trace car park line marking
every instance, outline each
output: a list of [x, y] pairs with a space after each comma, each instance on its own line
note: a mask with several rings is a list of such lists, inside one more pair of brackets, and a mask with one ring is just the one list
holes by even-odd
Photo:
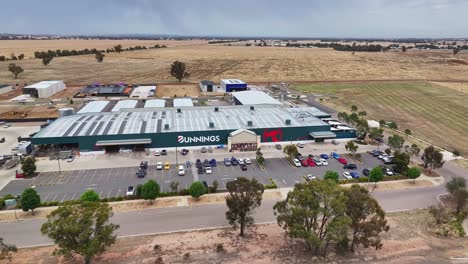
[[67, 195], [67, 194], [66, 192], [60, 201], [61, 202], [63, 202], [65, 198]]
[[117, 191], [116, 197], [118, 197], [120, 195], [121, 189], [118, 189], [118, 193]]
[[59, 194], [57, 193], [53, 199], [50, 201], [58, 201], [56, 199]]
[[49, 195], [51, 194], [49, 193], [45, 193], [47, 194], [43, 200], [46, 201], [47, 200]]
[[286, 182], [284, 178], [282, 180], [285, 185], [286, 185]]
[[73, 200], [76, 195], [76, 193], [73, 193], [73, 197], [72, 195], [71, 200]]
[[102, 191], [103, 193], [102, 189], [99, 193], [99, 197], [102, 197]]

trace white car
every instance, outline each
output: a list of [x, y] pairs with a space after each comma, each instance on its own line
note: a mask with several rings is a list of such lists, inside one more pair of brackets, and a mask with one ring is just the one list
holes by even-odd
[[133, 186], [129, 186], [126, 193], [126, 196], [133, 196], [135, 194], [135, 190]]
[[317, 166], [321, 166], [324, 164], [320, 161], [322, 160], [318, 158], [313, 158], [313, 159]]
[[245, 164], [251, 164], [251, 160], [249, 158], [245, 158], [247, 159], [244, 159]]
[[154, 152], [154, 156], [160, 156], [161, 154], [162, 153], [158, 150], [157, 150]]
[[129, 154], [127, 153], [132, 153], [132, 150], [131, 149], [121, 148], [119, 151], [119, 153], [124, 153]]
[[352, 177], [349, 172], [344, 172], [343, 175], [346, 179], [352, 179]]
[[205, 170], [206, 174], [212, 174], [212, 171], [211, 166], [207, 166], [206, 168], [205, 166]]
[[297, 143], [297, 147], [302, 148], [304, 148], [304, 144], [302, 143]]
[[386, 170], [386, 174], [389, 176], [393, 176], [394, 175], [393, 171], [388, 168]]
[[321, 164], [325, 166], [328, 166], [328, 161], [324, 159], [320, 159]]
[[178, 168], [178, 175], [180, 176], [184, 176], [185, 174], [185, 170], [183, 166], [184, 165], [180, 165]]
[[244, 159], [240, 158], [238, 160], [239, 165], [241, 165], [245, 164], [245, 163]]
[[161, 162], [157, 162], [156, 167], [157, 170], [162, 170], [163, 168], [163, 163]]
[[296, 167], [301, 167], [302, 166], [299, 160], [298, 159], [294, 159], [293, 162]]
[[67, 161], [68, 162], [73, 162], [75, 158], [73, 155], [69, 155], [71, 156], [68, 156]]
[[379, 154], [378, 159], [382, 160], [387, 157], [388, 157], [388, 154], [383, 154], [381, 155], [380, 156]]
[[308, 181], [315, 180], [316, 178], [316, 176], [311, 175], [313, 174], [309, 174], [305, 176], [307, 182]]
[[5, 128], [9, 128], [11, 125], [12, 124], [6, 123], [5, 123], [3, 127]]

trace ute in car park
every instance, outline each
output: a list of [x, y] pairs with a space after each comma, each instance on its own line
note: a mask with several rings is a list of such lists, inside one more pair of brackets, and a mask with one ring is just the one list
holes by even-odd
[[379, 154], [378, 159], [382, 160], [387, 157], [388, 157], [388, 154], [384, 153], [380, 155]]
[[386, 168], [385, 172], [387, 176], [393, 176], [394, 174], [394, 173], [390, 168]]
[[314, 160], [314, 161], [317, 166], [322, 166], [323, 165], [320, 159], [316, 157], [312, 159]]
[[205, 172], [208, 174], [212, 174], [212, 170], [211, 166], [206, 166], [205, 168]]
[[228, 158], [224, 158], [224, 165], [227, 166], [231, 166], [231, 160]]
[[73, 155], [69, 155], [71, 156], [68, 156], [67, 161], [68, 162], [73, 162], [75, 158]]
[[134, 187], [133, 186], [129, 186], [127, 189], [126, 196], [133, 196], [135, 193]]
[[329, 156], [326, 154], [322, 154], [319, 156], [323, 159], [329, 159]]
[[328, 161], [324, 159], [320, 159], [320, 161], [322, 164], [322, 166], [328, 166]]
[[178, 175], [180, 176], [184, 176], [185, 174], [185, 170], [183, 166], [184, 165], [179, 165], [178, 170]]
[[345, 169], [357, 169], [357, 168], [356, 164], [346, 164], [342, 167]]
[[231, 163], [233, 166], [237, 166], [239, 164], [238, 160], [234, 157], [231, 158]]
[[136, 173], [137, 177], [139, 178], [143, 178], [145, 177], [147, 172], [146, 171], [146, 170], [139, 168], [137, 172]]
[[245, 158], [247, 159], [244, 159], [245, 164], [251, 164], [251, 160], [249, 158]]
[[244, 165], [245, 164], [244, 159], [240, 158], [238, 160], [238, 164], [240, 165]]
[[299, 160], [298, 159], [294, 159], [293, 162], [294, 166], [297, 167], [301, 167], [301, 164]]
[[145, 171], [148, 167], [148, 162], [146, 161], [141, 161], [140, 166], [141, 169], [145, 169]]

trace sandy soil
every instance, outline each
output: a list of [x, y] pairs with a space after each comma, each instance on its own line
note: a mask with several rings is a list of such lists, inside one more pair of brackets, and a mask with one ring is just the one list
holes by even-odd
[[[451, 51], [411, 51], [406, 53], [396, 52], [366, 53], [357, 53], [341, 52], [330, 49], [307, 49], [272, 47], [248, 47], [213, 45], [185, 42], [183, 46], [170, 46], [166, 49], [157, 49], [107, 54], [103, 63], [97, 63], [93, 55], [62, 57], [54, 58], [50, 65], [44, 67], [39, 59], [25, 60], [17, 63], [26, 71], [19, 76], [19, 81], [29, 82], [50, 79], [62, 79], [69, 83], [84, 84], [100, 81], [106, 83], [112, 83], [122, 81], [130, 83], [149, 83], [165, 81], [177, 82], [169, 73], [170, 64], [176, 60], [185, 62], [191, 75], [188, 81], [198, 82], [203, 79], [218, 81], [223, 78], [238, 78], [250, 82], [260, 81], [267, 82], [283, 81], [287, 82], [323, 80], [393, 80], [408, 79], [449, 80], [468, 80], [466, 73], [468, 65], [453, 62], [454, 57]], [[2, 71], [0, 75], [0, 83], [14, 81], [10, 72]], [[456, 56], [457, 61], [468, 62], [468, 52], [461, 52]], [[6, 68], [9, 62], [0, 62], [0, 68]]]
[[456, 90], [461, 92], [468, 93], [468, 83], [450, 82], [433, 82], [436, 84], [449, 88]]
[[200, 96], [201, 92], [200, 87], [196, 84], [159, 84], [157, 87], [156, 96], [159, 97], [196, 97]]
[[[427, 231], [427, 227], [431, 224], [431, 217], [426, 211], [414, 211], [402, 213], [392, 213], [387, 216], [390, 227], [390, 231], [382, 235], [384, 247], [380, 250], [359, 248], [355, 254], [347, 253], [343, 255], [332, 251], [326, 259], [314, 257], [311, 252], [307, 251], [301, 241], [293, 240], [286, 237], [284, 230], [275, 224], [254, 226], [248, 229], [244, 238], [238, 237], [238, 232], [230, 228], [159, 235], [118, 239], [117, 243], [110, 248], [102, 255], [94, 259], [94, 263], [157, 263], [157, 259], [161, 257], [163, 262], [158, 263], [256, 263], [377, 263], [451, 263], [450, 257], [468, 257], [468, 239], [447, 239], [434, 236]], [[55, 247], [48, 247], [21, 249], [14, 257], [14, 263], [64, 263], [63, 261], [50, 255]], [[80, 256], [66, 263], [79, 263], [83, 261]], [[218, 244], [222, 244], [223, 251], [216, 251]]]
[[35, 118], [56, 118], [59, 116], [58, 112], [58, 108], [54, 107], [50, 108], [45, 105], [18, 105], [16, 106], [4, 106], [0, 107], [0, 119], [5, 120], [13, 119], [17, 119], [24, 118], [22, 119]]

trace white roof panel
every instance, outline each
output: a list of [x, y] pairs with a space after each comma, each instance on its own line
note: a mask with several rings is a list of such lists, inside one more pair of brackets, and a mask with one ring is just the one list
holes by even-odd
[[109, 103], [109, 101], [93, 101], [86, 104], [79, 112], [78, 110], [78, 114], [85, 113], [92, 113], [101, 112]]
[[232, 94], [241, 104], [246, 105], [271, 104], [276, 105], [281, 105], [282, 103], [270, 96], [263, 92], [259, 91], [241, 91], [239, 92], [235, 92]]
[[135, 108], [137, 104], [138, 101], [136, 100], [124, 100], [120, 101], [115, 105], [111, 111], [112, 112], [118, 112], [122, 109], [131, 108]]

